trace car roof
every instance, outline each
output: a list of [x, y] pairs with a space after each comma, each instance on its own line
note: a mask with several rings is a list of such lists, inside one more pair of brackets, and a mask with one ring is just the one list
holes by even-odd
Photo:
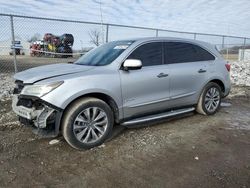
[[205, 45], [207, 44], [212, 45], [212, 44], [202, 41], [198, 40], [185, 38], [171, 37], [143, 37], [141, 38], [135, 38], [128, 39], [126, 40], [130, 40], [138, 42], [142, 42], [155, 41], [180, 41], [194, 43], [198, 44]]
[[[212, 44], [206, 42], [193, 39], [184, 38], [172, 37], [144, 37], [140, 38], [132, 38], [124, 40], [125, 41], [135, 41], [134, 43], [138, 44], [141, 43], [153, 41], [167, 41], [171, 42], [172, 41], [185, 42], [193, 44], [195, 44], [202, 47], [206, 49], [212, 53], [216, 56], [220, 56], [219, 52], [216, 50], [216, 46]], [[120, 41], [122, 41], [121, 39]]]

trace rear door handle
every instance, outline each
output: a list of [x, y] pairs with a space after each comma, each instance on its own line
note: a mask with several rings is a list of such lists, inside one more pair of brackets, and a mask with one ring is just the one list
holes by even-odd
[[161, 73], [157, 75], [158, 78], [167, 77], [168, 75], [169, 74]]
[[207, 71], [203, 69], [201, 69], [197, 72], [200, 73], [205, 73]]

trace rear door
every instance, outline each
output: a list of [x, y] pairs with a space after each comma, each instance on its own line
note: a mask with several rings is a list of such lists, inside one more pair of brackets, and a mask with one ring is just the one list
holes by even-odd
[[163, 64], [163, 42], [151, 42], [142, 45], [137, 48], [131, 53], [127, 59], [138, 59], [142, 61], [142, 68], [138, 70], [130, 70], [128, 71], [120, 70], [120, 74], [122, 91], [123, 100], [124, 118], [129, 117], [142, 115], [154, 113], [167, 107], [167, 102], [169, 99], [169, 72], [168, 65]]
[[165, 42], [164, 47], [165, 45], [165, 63], [169, 65], [170, 73], [170, 96], [171, 100], [169, 103], [169, 107], [177, 107], [195, 104], [199, 96], [201, 90], [208, 77], [208, 72], [209, 64], [215, 59], [214, 56], [201, 47], [194, 44], [182, 42]]

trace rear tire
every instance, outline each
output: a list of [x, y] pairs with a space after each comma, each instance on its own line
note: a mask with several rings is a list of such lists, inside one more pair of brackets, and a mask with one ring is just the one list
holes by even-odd
[[204, 115], [211, 115], [215, 114], [218, 110], [220, 106], [222, 95], [221, 89], [219, 85], [213, 82], [209, 82], [204, 88], [200, 96], [196, 109], [197, 112]]
[[79, 99], [71, 104], [66, 111], [63, 117], [62, 126], [62, 133], [64, 137], [68, 144], [77, 149], [89, 149], [101, 145], [111, 134], [114, 122], [114, 118], [113, 113], [110, 107], [103, 101], [99, 99], [95, 98], [88, 97], [88, 98]]

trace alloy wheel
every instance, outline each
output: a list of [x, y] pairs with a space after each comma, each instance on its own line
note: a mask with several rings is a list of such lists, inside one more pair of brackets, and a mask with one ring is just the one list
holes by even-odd
[[219, 88], [213, 87], [211, 87], [207, 92], [205, 96], [205, 106], [206, 110], [210, 112], [214, 112], [218, 107], [220, 102], [220, 93], [218, 89]]
[[77, 140], [83, 143], [93, 143], [98, 141], [104, 134], [106, 130], [108, 125], [108, 121], [107, 114], [101, 108], [97, 107], [90, 107], [83, 110], [83, 111], [78, 114], [74, 121], [73, 127], [73, 131], [75, 136]]

